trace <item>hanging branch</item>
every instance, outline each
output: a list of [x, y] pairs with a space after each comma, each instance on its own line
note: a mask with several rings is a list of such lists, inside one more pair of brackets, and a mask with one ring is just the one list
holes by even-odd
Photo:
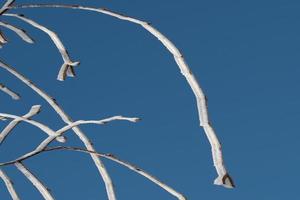
[[16, 162], [15, 165], [18, 169], [18, 170], [22, 172], [27, 179], [33, 184], [44, 198], [46, 200], [54, 200], [54, 198], [50, 193], [49, 189], [39, 180], [38, 179], [35, 175], [30, 172], [28, 168], [24, 167], [26, 166], [21, 162]]
[[32, 20], [28, 18], [23, 15], [13, 14], [3, 14], [3, 15], [17, 18], [27, 23], [40, 30], [44, 32], [48, 35], [55, 45], [59, 51], [62, 57], [64, 62], [60, 69], [58, 74], [57, 79], [61, 81], [65, 80], [66, 76], [73, 77], [75, 76], [74, 68], [72, 67], [77, 66], [81, 63], [77, 62], [74, 62], [71, 60], [69, 55], [68, 52], [56, 33], [43, 26]]
[[88, 150], [76, 147], [56, 146], [58, 147], [47, 147], [40, 151], [37, 151], [29, 155], [21, 157], [15, 160], [3, 163], [0, 163], [0, 166], [5, 166], [14, 164], [28, 159], [41, 153], [52, 151], [63, 150], [74, 151], [86, 153], [91, 154], [91, 153], [97, 156], [105, 158], [117, 163], [133, 171], [146, 178], [160, 187], [166, 191], [180, 200], [186, 200], [186, 199], [183, 195], [164, 183], [155, 177], [144, 170], [128, 162], [122, 160], [111, 154], [106, 154]]
[[61, 8], [76, 9], [83, 10], [92, 11], [105, 14], [116, 18], [134, 23], [140, 25], [158, 39], [169, 51], [173, 56], [177, 64], [180, 69], [182, 74], [186, 79], [190, 86], [196, 98], [197, 103], [200, 126], [202, 126], [211, 146], [214, 165], [216, 169], [218, 176], [215, 180], [213, 184], [219, 185], [223, 185], [224, 187], [231, 188], [235, 187], [232, 179], [229, 175], [225, 167], [222, 154], [221, 145], [212, 126], [208, 116], [207, 103], [206, 97], [203, 92], [198, 82], [194, 76], [187, 63], [186, 63], [182, 54], [174, 44], [165, 36], [147, 22], [143, 21], [114, 12], [106, 9], [101, 8], [97, 8], [85, 7], [77, 5], [71, 5], [49, 4], [28, 4], [26, 5], [19, 5], [9, 7], [14, 9], [21, 8]]
[[3, 181], [5, 183], [6, 187], [7, 188], [9, 193], [13, 200], [20, 200], [20, 199], [17, 193], [14, 188], [13, 183], [10, 179], [2, 169], [0, 169], [0, 177]]
[[0, 21], [0, 26], [2, 26], [8, 29], [9, 29], [14, 32], [22, 39], [26, 42], [28, 43], [32, 43], [30, 44], [34, 43], [34, 41], [24, 30], [14, 26], [10, 24], [6, 23], [2, 21]]
[[11, 98], [15, 100], [19, 100], [20, 99], [20, 95], [10, 89], [4, 85], [5, 84], [0, 83], [0, 90], [9, 95], [10, 97], [11, 95]]
[[[73, 123], [72, 119], [62, 110], [55, 100], [51, 97], [45, 92], [33, 84], [33, 82], [28, 79], [21, 74], [19, 73], [13, 68], [4, 63], [0, 60], [0, 68], [4, 69], [16, 77], [25, 84], [29, 87], [45, 100], [52, 107], [65, 123], [69, 124]], [[104, 165], [100, 159], [96, 156], [92, 154], [90, 154], [105, 184], [105, 186], [108, 197], [109, 200], [116, 200], [116, 198], [112, 181]], [[77, 127], [73, 127], [72, 129], [82, 142], [89, 151], [95, 151], [95, 150], [92, 144], [85, 134]], [[55, 139], [55, 137], [53, 138], [49, 138], [51, 141]]]
[[[23, 120], [21, 119], [15, 119], [11, 121], [3, 130], [0, 134], [0, 145], [2, 144], [5, 139], [8, 135], [14, 128], [15, 127]], [[40, 111], [41, 106], [39, 105], [35, 105], [31, 107], [30, 111], [26, 114], [21, 117], [27, 119], [28, 119], [39, 113]]]

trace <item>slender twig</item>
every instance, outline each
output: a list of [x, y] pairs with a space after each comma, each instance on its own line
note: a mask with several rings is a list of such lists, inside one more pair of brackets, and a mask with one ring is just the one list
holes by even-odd
[[9, 95], [10, 97], [11, 95], [11, 98], [15, 100], [19, 100], [20, 99], [20, 95], [10, 89], [4, 85], [5, 84], [0, 83], [0, 90]]
[[[45, 92], [36, 86], [28, 79], [21, 74], [19, 73], [13, 68], [4, 63], [0, 60], [0, 67], [6, 70], [17, 78], [33, 90], [46, 101], [48, 102], [51, 107], [52, 107], [65, 123], [69, 124], [73, 123], [72, 119], [68, 116], [52, 97], [51, 97]], [[116, 198], [112, 181], [104, 165], [100, 159], [100, 158], [92, 154], [90, 154], [103, 180], [105, 184], [106, 190], [109, 200], [116, 200]], [[87, 149], [91, 151], [96, 151], [95, 150], [92, 144], [84, 133], [77, 127], [73, 127], [72, 129], [79, 138], [84, 144]]]
[[32, 183], [44, 198], [46, 200], [54, 200], [54, 198], [51, 194], [47, 187], [31, 172], [29, 170], [22, 162], [16, 162], [15, 165], [18, 169], [18, 170], [22, 172], [27, 179]]
[[[23, 120], [17, 119], [12, 120], [5, 128], [4, 128], [0, 134], [0, 145], [1, 145], [10, 132], [18, 125], [18, 123], [22, 121]], [[40, 111], [41, 106], [39, 105], [35, 105], [31, 107], [30, 111], [26, 114], [21, 117], [27, 119], [30, 118], [35, 115], [39, 113]]]
[[228, 188], [233, 188], [234, 184], [225, 167], [222, 154], [221, 145], [211, 124], [209, 120], [207, 106], [207, 101], [205, 96], [198, 82], [190, 69], [188, 65], [185, 61], [183, 55], [173, 43], [169, 39], [156, 29], [147, 22], [139, 20], [135, 18], [129, 17], [106, 9], [100, 8], [94, 8], [75, 5], [49, 4], [25, 4], [23, 5], [12, 6], [9, 8], [40, 8], [44, 7], [51, 8], [63, 8], [85, 10], [97, 12], [101, 13], [140, 25], [158, 39], [169, 50], [181, 71], [182, 75], [185, 77], [191, 88], [196, 98], [197, 103], [200, 126], [202, 126], [211, 146], [214, 165], [216, 169], [218, 176], [215, 180], [214, 183], [218, 185], [222, 185]]
[[0, 15], [1, 15], [8, 10], [10, 5], [12, 5], [12, 3], [16, 0], [7, 0], [3, 6], [2, 7], [1, 9], [0, 7]]
[[6, 23], [2, 21], [0, 21], [0, 26], [2, 26], [8, 29], [9, 29], [17, 34], [21, 38], [26, 42], [28, 43], [32, 43], [30, 44], [34, 43], [34, 40], [27, 34], [25, 30], [21, 29], [10, 24]]
[[0, 177], [3, 181], [5, 183], [6, 187], [7, 188], [9, 193], [13, 200], [20, 200], [20, 199], [15, 189], [14, 188], [13, 183], [7, 175], [1, 168], [0, 171]]
[[[40, 129], [44, 132], [50, 136], [58, 137], [65, 133], [67, 131], [79, 125], [84, 124], [96, 124], [101, 125], [117, 120], [122, 120], [126, 121], [135, 122], [139, 121], [140, 119], [135, 117], [133, 118], [126, 117], [120, 116], [115, 116], [104, 119], [98, 120], [79, 120], [67, 125], [56, 131], [53, 130], [47, 126], [41, 123], [31, 119], [28, 119], [28, 117], [22, 117], [10, 114], [4, 113], [0, 113], [0, 117], [5, 118], [13, 119], [12, 123], [14, 121], [21, 122], [19, 121], [23, 121], [26, 122]], [[65, 142], [65, 140], [61, 141], [59, 142]]]
[[7, 14], [3, 14], [3, 15], [17, 18], [25, 22], [42, 31], [46, 33], [51, 39], [59, 51], [62, 57], [64, 62], [60, 69], [58, 74], [57, 79], [61, 81], [65, 80], [66, 76], [73, 77], [75, 76], [74, 68], [72, 67], [80, 65], [79, 64], [79, 62], [73, 62], [70, 57], [67, 50], [66, 49], [62, 42], [59, 38], [57, 34], [53, 31], [50, 30], [44, 26], [28, 18], [23, 15], [14, 14], [10, 14], [6, 13]]
[[55, 147], [48, 147], [42, 150], [43, 151], [36, 152], [32, 154], [25, 157], [20, 158], [13, 161], [6, 162], [4, 163], [0, 163], [0, 166], [4, 166], [14, 164], [28, 159], [41, 153], [52, 151], [61, 150], [75, 151], [80, 152], [87, 153], [91, 154], [91, 153], [97, 156], [106, 158], [119, 164], [143, 176], [171, 194], [176, 197], [180, 200], [186, 200], [186, 199], [183, 195], [164, 183], [155, 177], [144, 170], [126, 161], [124, 161], [120, 159], [114, 155], [110, 154], [106, 154], [93, 151], [91, 151], [81, 148], [75, 147], [57, 146]]

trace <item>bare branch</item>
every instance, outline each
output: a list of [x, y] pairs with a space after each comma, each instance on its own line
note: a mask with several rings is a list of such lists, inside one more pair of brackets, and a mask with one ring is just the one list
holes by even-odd
[[15, 0], [7, 0], [6, 2], [2, 7], [1, 9], [0, 7], [0, 15], [1, 15], [8, 10], [10, 5], [12, 5]]
[[[3, 130], [0, 134], [0, 146], [10, 132], [14, 129], [14, 127], [18, 125], [19, 122], [23, 120], [17, 119], [15, 119], [9, 123]], [[35, 105], [31, 107], [30, 111], [26, 114], [21, 117], [27, 119], [30, 118], [35, 115], [39, 113], [40, 111], [41, 106], [39, 105]]]
[[3, 113], [0, 113], [0, 117], [7, 118], [11, 119], [18, 120], [18, 122], [23, 121], [28, 123], [34, 126], [35, 126], [47, 134], [47, 135], [55, 137], [60, 142], [65, 142], [66, 140], [64, 137], [60, 137], [60, 134], [58, 134], [50, 128], [45, 125], [41, 123], [27, 118], [21, 117], [15, 115]]
[[61, 81], [65, 80], [66, 76], [73, 77], [75, 76], [74, 69], [73, 67], [79, 65], [79, 62], [74, 62], [71, 60], [67, 50], [66, 49], [56, 33], [43, 26], [36, 22], [28, 18], [23, 15], [13, 14], [4, 14], [2, 15], [14, 17], [19, 19], [25, 22], [42, 31], [46, 33], [51, 39], [52, 40], [59, 51], [62, 57], [64, 62], [60, 69], [58, 74], [57, 79]]
[[2, 46], [8, 42], [6, 38], [2, 32], [1, 31], [0, 29], [0, 48], [2, 48]]
[[[17, 122], [23, 121], [35, 126], [50, 136], [57, 138], [59, 142], [64, 142], [67, 140], [61, 135], [63, 134], [67, 131], [79, 125], [84, 124], [94, 124], [103, 125], [103, 124], [117, 120], [121, 120], [133, 122], [136, 122], [140, 120], [139, 118], [132, 118], [120, 116], [115, 116], [104, 119], [98, 120], [79, 120], [65, 126], [57, 131], [52, 130], [52, 129], [45, 125], [41, 123], [31, 119], [25, 115], [25, 117], [22, 117], [10, 114], [4, 113], [0, 113], [0, 117], [5, 118], [13, 119], [12, 123], [13, 121]], [[13, 129], [12, 125], [9, 124], [7, 129]], [[34, 106], [33, 105], [34, 112], [38, 112], [35, 110], [38, 109]], [[39, 110], [40, 105], [37, 105]], [[14, 127], [17, 124], [13, 124]]]
[[2, 26], [11, 30], [21, 37], [25, 42], [33, 44], [31, 43], [34, 43], [33, 39], [27, 34], [25, 30], [21, 29], [10, 24], [6, 23], [2, 21], [0, 21], [0, 26]]
[[85, 7], [77, 5], [71, 5], [49, 4], [28, 4], [26, 5], [20, 5], [10, 7], [12, 8], [41, 8], [45, 7], [50, 8], [63, 8], [84, 10], [97, 12], [105, 14], [116, 18], [134, 23], [140, 25], [158, 39], [170, 52], [174, 57], [174, 59], [180, 69], [182, 74], [186, 79], [190, 86], [196, 98], [197, 105], [200, 124], [203, 128], [211, 146], [214, 165], [216, 169], [218, 176], [215, 180], [213, 184], [222, 185], [228, 188], [233, 188], [234, 184], [225, 167], [222, 154], [221, 145], [213, 129], [209, 120], [207, 106], [206, 98], [198, 82], [194, 76], [187, 63], [186, 63], [182, 54], [178, 49], [169, 39], [156, 29], [147, 22], [143, 21], [130, 17], [105, 9], [101, 8], [97, 8]]
[[172, 195], [176, 197], [180, 200], [186, 200], [186, 199], [183, 195], [164, 183], [155, 177], [144, 170], [128, 162], [122, 160], [111, 154], [106, 154], [88, 150], [76, 147], [75, 147], [56, 146], [58, 147], [47, 147], [40, 151], [37, 151], [25, 157], [20, 158], [13, 161], [8, 162], [4, 163], [0, 163], [0, 166], [3, 166], [12, 164], [20, 162], [42, 153], [50, 151], [61, 150], [65, 150], [81, 152], [91, 154], [108, 159], [117, 163], [143, 176], [171, 194]]
[[54, 198], [50, 193], [50, 192], [46, 186], [39, 180], [38, 179], [35, 175], [30, 172], [28, 168], [25, 167], [23, 163], [19, 162], [16, 162], [15, 165], [24, 175], [37, 189], [44, 198], [46, 200], [54, 200]]
[[[52, 107], [65, 123], [69, 124], [73, 123], [72, 119], [68, 116], [52, 97], [50, 97], [47, 93], [40, 89], [36, 86], [28, 79], [21, 74], [19, 73], [13, 68], [4, 63], [0, 60], [0, 67], [6, 70], [17, 78], [29, 87], [45, 100]], [[96, 156], [92, 154], [91, 155], [91, 156], [105, 184], [106, 189], [109, 200], [116, 200], [116, 198], [112, 181], [104, 165], [100, 159]], [[95, 150], [92, 144], [89, 140], [87, 136], [77, 127], [73, 127], [72, 129], [79, 138], [84, 144], [87, 149], [91, 151], [96, 151]]]
[[13, 200], [20, 200], [20, 199], [17, 193], [14, 188], [13, 183], [3, 170], [0, 169], [0, 177], [4, 182], [6, 186], [6, 187], [8, 190]]
[[11, 95], [11, 98], [15, 100], [19, 100], [20, 99], [20, 95], [10, 89], [4, 85], [5, 84], [0, 83], [0, 90], [9, 95], [10, 97]]

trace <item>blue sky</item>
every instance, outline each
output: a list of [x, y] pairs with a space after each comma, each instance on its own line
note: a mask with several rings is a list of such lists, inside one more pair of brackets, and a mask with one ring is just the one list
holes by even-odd
[[[300, 34], [299, 17], [300, 2], [295, 0], [287, 1], [280, 0], [226, 1], [217, 0], [207, 1], [187, 1], [169, 0], [133, 1], [92, 1], [83, 5], [98, 7], [104, 7], [150, 22], [176, 44], [183, 54], [208, 97], [210, 117], [222, 144], [226, 165], [237, 186], [233, 191], [212, 184], [216, 175], [212, 162], [209, 144], [199, 123], [193, 94], [168, 51], [151, 35], [139, 26], [99, 14], [78, 11], [46, 9], [15, 10], [10, 12], [22, 13], [57, 32], [74, 60], [81, 60], [81, 65], [76, 70], [78, 77], [61, 82], [56, 81], [56, 76], [62, 61], [55, 47], [45, 34], [19, 21], [1, 17], [5, 20], [24, 28], [36, 41], [35, 45], [25, 44], [11, 32], [4, 31], [10, 41], [1, 51], [1, 59], [13, 66], [54, 97], [73, 119], [97, 119], [114, 115], [137, 116], [143, 120], [136, 124], [117, 122], [101, 127], [93, 125], [85, 125], [81, 127], [90, 138], [98, 151], [111, 153], [141, 167], [183, 193], [190, 199], [252, 199], [271, 200], [294, 199], [298, 197], [298, 183], [300, 159], [297, 153], [300, 139], [298, 124], [300, 113], [299, 76]], [[30, 159], [24, 163], [50, 187], [56, 199], [84, 199], [89, 200], [106, 199], [105, 190], [96, 169], [88, 155], [70, 152], [52, 152]], [[104, 161], [113, 179], [119, 199], [176, 199], [143, 178], [112, 162]], [[32, 91], [1, 69], [0, 80], [19, 92], [23, 98], [18, 102], [12, 101], [4, 94], [0, 94], [1, 111], [21, 115], [27, 112], [32, 105], [41, 103], [43, 111], [35, 119], [57, 129], [64, 125], [48, 105]], [[1, 162], [14, 158], [34, 148], [45, 136], [40, 131], [22, 123], [0, 148]], [[40, 195], [14, 167], [4, 168], [14, 181], [17, 190], [24, 199], [41, 199]], [[71, 132], [67, 132], [68, 146], [82, 146], [80, 141]], [[0, 193], [0, 199], [10, 199], [2, 183]], [[82, 1], [65, 1], [76, 5]], [[33, 1], [25, 0], [16, 3], [28, 3]]]

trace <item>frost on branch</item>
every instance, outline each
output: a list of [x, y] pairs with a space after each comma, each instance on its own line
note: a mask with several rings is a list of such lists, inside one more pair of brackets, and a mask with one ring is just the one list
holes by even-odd
[[[21, 123], [27, 123], [37, 128], [47, 136], [36, 148], [14, 160], [0, 163], [0, 166], [5, 166], [12, 165], [22, 172], [27, 179], [37, 188], [43, 198], [47, 200], [53, 200], [54, 198], [47, 188], [24, 164], [25, 160], [34, 157], [40, 153], [58, 150], [65, 150], [81, 152], [89, 154], [93, 161], [105, 185], [107, 196], [109, 200], [117, 200], [116, 195], [112, 180], [103, 163], [102, 158], [109, 159], [145, 177], [178, 199], [183, 200], [187, 199], [183, 195], [153, 176], [141, 169], [127, 162], [121, 160], [110, 154], [99, 153], [94, 149], [93, 144], [87, 136], [79, 127], [85, 124], [94, 124], [103, 125], [109, 122], [119, 120], [124, 120], [130, 122], [137, 122], [140, 118], [130, 117], [116, 116], [98, 120], [83, 120], [73, 121], [72, 119], [55, 100], [16, 69], [7, 64], [0, 59], [0, 67], [10, 75], [15, 77], [33, 91], [53, 108], [57, 115], [65, 124], [65, 125], [56, 131], [46, 125], [32, 118], [40, 112], [40, 105], [36, 105], [32, 106], [28, 113], [22, 116], [6, 113], [0, 113], [0, 120], [6, 120], [5, 125], [0, 134], [0, 146], [13, 130], [17, 126]], [[6, 0], [0, 10], [0, 48], [8, 42], [2, 29], [8, 29], [14, 32], [27, 43], [34, 43], [34, 40], [22, 29], [2, 20], [3, 17], [18, 19], [47, 34], [57, 48], [63, 60], [63, 63], [58, 73], [57, 78], [61, 82], [67, 77], [75, 77], [74, 67], [78, 66], [80, 62], [71, 60], [70, 55], [58, 35], [52, 30], [30, 18], [24, 16], [23, 14], [10, 12], [14, 10], [34, 8], [62, 8], [95, 12], [103, 14], [138, 25], [160, 41], [172, 55], [175, 62], [191, 88], [195, 96], [198, 111], [199, 123], [203, 129], [211, 145], [213, 162], [218, 175], [214, 182], [217, 185], [221, 185], [227, 188], [233, 188], [234, 184], [225, 167], [220, 143], [210, 121], [208, 114], [207, 103], [206, 97], [196, 78], [193, 74], [182, 53], [169, 39], [158, 30], [147, 22], [108, 10], [109, 9], [87, 7], [76, 5], [50, 4], [31, 4], [19, 5], [13, 0]], [[69, 130], [72, 130], [73, 134], [79, 138], [83, 144], [84, 148], [62, 146], [56, 147], [48, 147], [55, 140], [62, 143], [67, 142], [64, 133]], [[0, 169], [0, 176], [4, 182], [7, 189], [11, 196], [14, 200], [19, 198], [10, 179], [0, 167]], [[19, 99], [19, 95], [4, 85], [0, 83], [0, 90], [12, 97], [14, 99]], [[31, 136], [28, 136], [29, 141]]]

